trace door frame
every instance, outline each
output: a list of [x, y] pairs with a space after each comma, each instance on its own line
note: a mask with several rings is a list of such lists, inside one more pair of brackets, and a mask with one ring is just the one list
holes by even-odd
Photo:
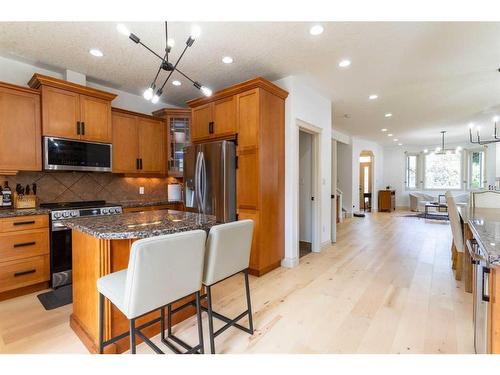
[[[363, 210], [364, 196], [362, 185], [364, 188], [364, 180], [363, 183], [361, 179], [363, 168], [369, 163], [369, 176], [368, 180], [369, 186], [369, 190], [372, 194], [370, 212], [373, 212], [374, 204], [375, 204], [374, 197], [374, 155], [373, 151], [369, 150], [362, 150], [358, 157], [358, 164], [359, 168], [358, 175], [358, 189], [359, 211]], [[359, 158], [363, 156], [371, 156], [371, 162], [360, 162]], [[361, 197], [363, 193], [363, 198]]]
[[[319, 167], [320, 163], [319, 163], [321, 152], [321, 145], [320, 138], [322, 129], [297, 118], [296, 123], [297, 140], [300, 136], [300, 131], [310, 134], [312, 137], [312, 148], [311, 152], [312, 156], [312, 165], [311, 192], [314, 199], [312, 202], [312, 221], [311, 225], [312, 241], [311, 248], [312, 252], [321, 252], [321, 194], [320, 190], [321, 184], [321, 177]], [[299, 208], [300, 173], [297, 173], [297, 177], [295, 183], [297, 190], [296, 198], [297, 208]], [[297, 234], [300, 233], [300, 220], [297, 220]], [[297, 167], [299, 164], [299, 153], [298, 151], [296, 156], [297, 160]], [[297, 257], [299, 256], [298, 251], [298, 240], [297, 243]]]

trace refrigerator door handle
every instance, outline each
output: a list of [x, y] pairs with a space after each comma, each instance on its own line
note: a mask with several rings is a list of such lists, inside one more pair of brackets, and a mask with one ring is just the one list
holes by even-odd
[[200, 210], [200, 200], [199, 196], [200, 186], [199, 174], [200, 166], [200, 152], [198, 152], [196, 156], [196, 160], [194, 172], [194, 198], [196, 202], [196, 205], [198, 209], [198, 213]]
[[203, 215], [204, 214], [205, 214], [206, 209], [205, 204], [206, 206], [206, 192], [207, 186], [206, 169], [206, 165], [204, 155], [203, 153], [200, 153], [200, 161], [201, 159], [200, 166], [200, 178], [202, 185], [202, 189], [200, 189], [201, 205]]

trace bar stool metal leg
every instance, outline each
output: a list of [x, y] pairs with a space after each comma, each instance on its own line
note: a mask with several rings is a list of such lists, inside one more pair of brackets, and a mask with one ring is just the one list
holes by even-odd
[[161, 309], [160, 315], [161, 313], [161, 319], [160, 323], [161, 329], [161, 339], [162, 341], [165, 340], [165, 309], [163, 306]]
[[248, 269], [244, 270], [245, 282], [246, 295], [247, 303], [247, 307], [249, 324], [249, 328], [251, 332], [252, 336], [254, 332], [253, 324], [253, 321], [251, 305], [250, 291], [249, 284]]
[[103, 346], [104, 338], [103, 340], [104, 332], [104, 295], [100, 293], [99, 294], [99, 354], [102, 354], [104, 345]]
[[212, 304], [211, 291], [211, 287], [207, 285], [207, 308], [209, 327], [209, 332], [210, 346], [211, 354], [215, 354], [215, 343], [214, 338], [215, 340], [213, 325], [213, 317]]
[[131, 319], [130, 321], [129, 319], [130, 331], [130, 350], [131, 354], [136, 354], [136, 350], [135, 329], [135, 319]]
[[196, 294], [196, 307], [197, 319], [198, 331], [200, 351], [201, 354], [204, 354], [204, 343], [203, 338], [202, 317], [202, 313], [200, 299], [200, 294], [199, 290]]

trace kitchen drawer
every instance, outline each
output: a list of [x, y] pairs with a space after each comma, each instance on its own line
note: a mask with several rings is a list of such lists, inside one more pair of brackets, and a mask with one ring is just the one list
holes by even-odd
[[34, 284], [40, 283], [49, 280], [49, 255], [44, 255], [12, 261], [0, 263], [0, 292], [19, 288]]
[[34, 229], [41, 228], [48, 228], [48, 215], [35, 215], [31, 216], [23, 216], [6, 218], [0, 219], [0, 233], [17, 231]]
[[2, 262], [42, 255], [49, 254], [49, 233], [47, 228], [36, 229], [19, 232], [9, 232], [0, 234], [0, 262]]

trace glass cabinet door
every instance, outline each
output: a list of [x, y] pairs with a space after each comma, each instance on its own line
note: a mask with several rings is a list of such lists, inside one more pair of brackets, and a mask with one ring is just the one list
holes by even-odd
[[189, 117], [170, 117], [169, 122], [170, 142], [168, 162], [168, 167], [169, 175], [181, 177], [183, 173], [183, 150], [186, 145], [190, 143], [189, 124]]

